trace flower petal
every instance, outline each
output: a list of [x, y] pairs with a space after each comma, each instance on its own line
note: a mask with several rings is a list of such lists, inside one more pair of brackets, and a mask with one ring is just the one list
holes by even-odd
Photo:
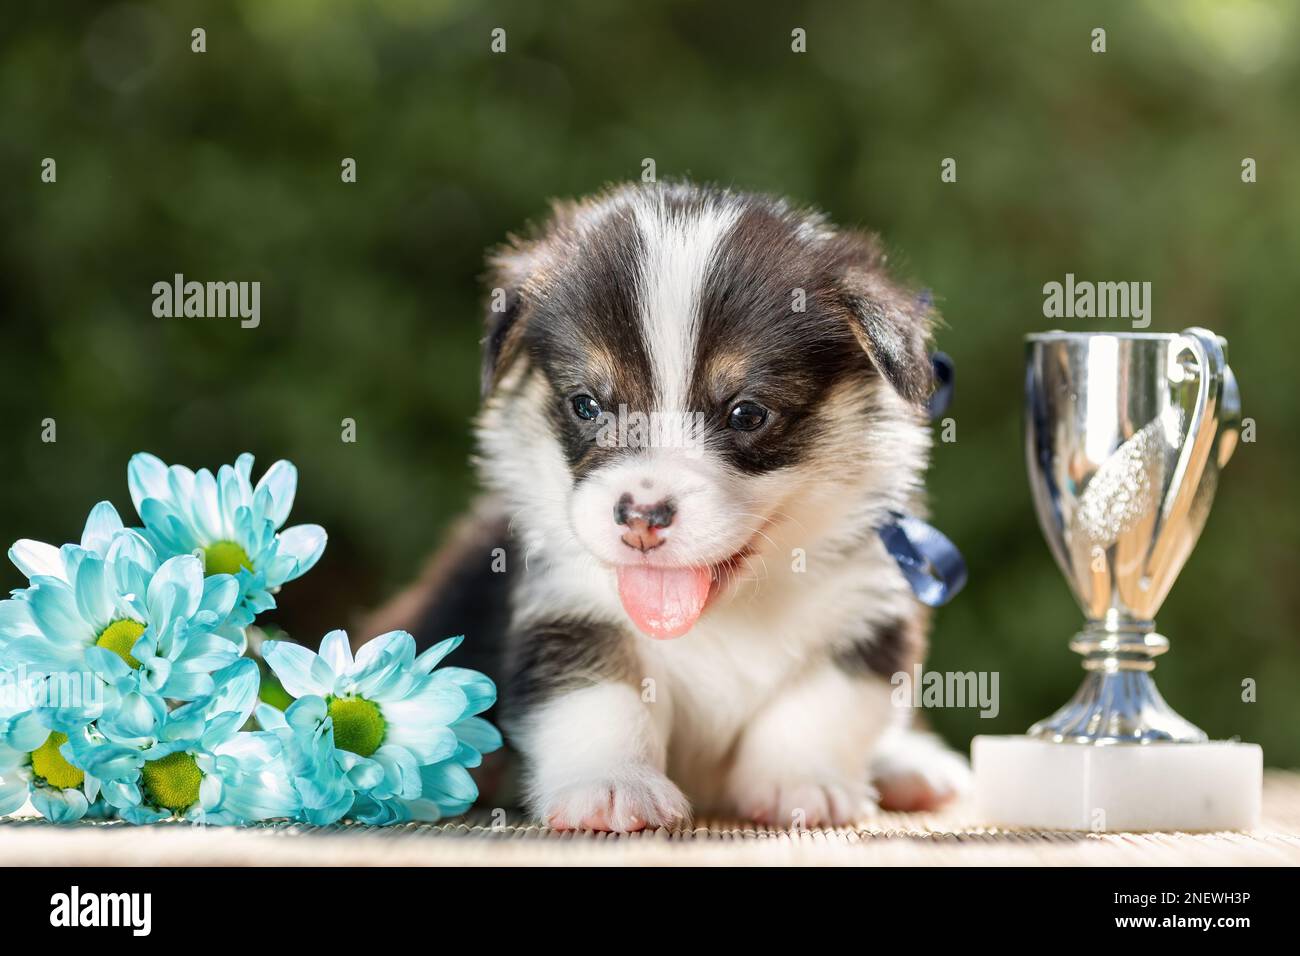
[[435, 682], [448, 681], [457, 685], [467, 697], [466, 715], [481, 713], [496, 703], [497, 691], [494, 682], [484, 674], [478, 671], [457, 667], [446, 667], [431, 676]]
[[83, 792], [79, 789], [55, 790], [44, 787], [33, 788], [31, 797], [33, 807], [44, 817], [54, 823], [72, 822], [81, 819], [85, 814], [90, 804]]
[[436, 801], [447, 815], [458, 815], [465, 812], [478, 797], [477, 787], [467, 770], [453, 761], [444, 761], [438, 764], [426, 766], [421, 769], [424, 797]]
[[446, 656], [460, 646], [464, 639], [463, 634], [447, 638], [428, 648], [417, 657], [414, 665], [416, 670], [426, 674], [430, 673]]
[[89, 554], [79, 565], [75, 578], [75, 595], [78, 612], [97, 634], [112, 622], [116, 608], [116, 602], [112, 593], [107, 569], [103, 559]]
[[320, 644], [319, 656], [327, 662], [335, 674], [346, 674], [353, 665], [354, 661], [348, 636], [344, 630], [339, 629], [327, 633]]
[[333, 692], [336, 677], [329, 664], [309, 649], [290, 642], [273, 640], [264, 642], [261, 655], [288, 693], [296, 698], [312, 695], [327, 696]]
[[260, 492], [264, 490], [269, 492], [272, 505], [264, 517], [269, 518], [277, 529], [283, 525], [291, 510], [295, 497], [298, 475], [296, 467], [286, 460], [279, 460], [272, 465], [258, 482], [255, 491]]
[[16, 767], [10, 768], [0, 767], [0, 817], [16, 812], [27, 802], [30, 788], [26, 780], [22, 779], [19, 775]]
[[50, 731], [37, 711], [30, 711], [12, 720], [8, 725], [4, 741], [6, 745], [18, 751], [29, 752], [41, 746], [49, 738]]
[[79, 545], [84, 549], [93, 551], [100, 555], [105, 555], [115, 533], [122, 530], [124, 526], [117, 511], [109, 501], [101, 501], [92, 508], [84, 527]]
[[32, 619], [44, 637], [52, 643], [67, 646], [92, 644], [97, 636], [91, 624], [82, 618], [78, 610], [72, 588], [65, 583], [51, 578], [41, 578], [43, 583], [28, 592]]
[[147, 596], [151, 625], [161, 629], [177, 618], [188, 618], [199, 608], [204, 592], [202, 563], [195, 556], [186, 554], [171, 558], [164, 562], [150, 581]]
[[233, 711], [240, 716], [239, 725], [247, 721], [258, 701], [260, 678], [256, 663], [251, 658], [241, 658], [211, 675], [217, 690], [207, 710], [209, 716]]
[[128, 466], [128, 487], [133, 504], [139, 514], [143, 500], [150, 498], [163, 499], [168, 498], [167, 467], [158, 457], [148, 453], [138, 453], [130, 459]]
[[115, 535], [106, 553], [105, 560], [117, 568], [119, 579], [123, 577], [122, 568], [127, 565], [135, 565], [133, 573], [144, 574], [146, 579], [156, 571], [160, 563], [156, 551], [143, 535], [133, 529], [127, 529]]
[[201, 539], [208, 543], [229, 538], [233, 529], [227, 527], [221, 513], [217, 481], [208, 469], [200, 469], [195, 475], [194, 488], [192, 494], [183, 499], [189, 505], [189, 516]]
[[255, 715], [259, 726], [265, 731], [272, 731], [289, 728], [284, 713], [272, 705], [260, 702], [255, 709]]
[[402, 662], [404, 667], [410, 667], [414, 660], [415, 643], [412, 635], [408, 631], [396, 630], [381, 634], [364, 643], [357, 652], [355, 663], [356, 671], [352, 676], [358, 677], [369, 669], [380, 666], [381, 655], [390, 654]]
[[296, 560], [296, 569], [285, 580], [292, 580], [304, 574], [316, 564], [324, 550], [327, 542], [327, 534], [321, 526], [312, 524], [294, 526], [280, 532], [277, 539], [279, 554], [287, 554]]
[[218, 621], [224, 620], [229, 614], [238, 600], [240, 592], [238, 580], [233, 576], [226, 574], [207, 575], [203, 580], [203, 594], [198, 610], [212, 612]]
[[28, 539], [20, 539], [9, 549], [8, 554], [11, 561], [28, 579], [41, 574], [62, 579], [66, 576], [59, 549], [52, 545]]
[[469, 717], [454, 723], [451, 728], [460, 740], [472, 747], [480, 753], [490, 753], [500, 748], [503, 744], [503, 739], [499, 730], [489, 722], [479, 717]]
[[251, 483], [251, 472], [255, 462], [255, 457], [250, 453], [246, 452], [241, 454], [237, 457], [234, 468], [244, 483]]
[[[386, 725], [385, 742], [407, 747], [424, 764], [439, 759], [448, 742], [447, 732], [450, 725], [463, 717], [467, 701], [459, 687], [449, 682], [438, 684], [429, 682], [408, 697], [400, 700], [382, 702], [381, 709]], [[442, 756], [448, 756], [453, 751], [449, 750]]]
[[8, 640], [19, 637], [35, 635], [39, 633], [31, 614], [30, 604], [23, 600], [7, 599], [0, 602], [0, 651]]

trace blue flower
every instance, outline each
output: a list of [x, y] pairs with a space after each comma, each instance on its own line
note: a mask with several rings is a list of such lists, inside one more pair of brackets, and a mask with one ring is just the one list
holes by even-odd
[[434, 668], [461, 641], [459, 637], [444, 641], [416, 657], [414, 639], [407, 632], [393, 631], [367, 642], [353, 658], [346, 633], [340, 630], [325, 635], [318, 654], [295, 644], [271, 640], [262, 645], [263, 658], [295, 701], [283, 715], [268, 707], [258, 709], [259, 722], [285, 743], [307, 820], [327, 824], [351, 812], [364, 822], [388, 822], [398, 819], [432, 819], [465, 811], [477, 797], [477, 789], [466, 768], [478, 765], [482, 754], [501, 746], [500, 734], [477, 715], [495, 702], [495, 686], [484, 674], [461, 668]]
[[213, 692], [212, 672], [235, 661], [244, 649], [216, 632], [238, 599], [238, 584], [231, 575], [204, 576], [200, 560], [188, 554], [160, 562], [152, 546], [137, 532], [124, 528], [111, 504], [103, 501], [92, 511], [82, 543], [57, 549], [31, 541], [18, 541], [9, 555], [30, 580], [30, 586], [0, 604], [0, 647], [6, 667], [33, 677], [44, 674], [47, 690], [64, 690], [41, 705], [50, 714], [51, 726], [68, 734], [113, 707], [120, 694], [139, 688], [166, 698], [187, 701]]
[[291, 510], [297, 486], [297, 470], [289, 461], [276, 461], [254, 487], [250, 479], [254, 458], [249, 454], [240, 455], [233, 466], [222, 466], [215, 477], [206, 468], [195, 472], [182, 466], [167, 466], [154, 455], [143, 453], [133, 455], [128, 468], [129, 491], [150, 540], [164, 556], [200, 553], [207, 573], [235, 575], [241, 594], [227, 627], [243, 629], [261, 612], [276, 606], [272, 592], [305, 573], [317, 562], [326, 544], [325, 530], [317, 525], [300, 525], [280, 531]]
[[360, 821], [372, 825], [387, 825], [414, 820], [425, 822], [436, 822], [446, 817], [458, 816], [467, 812], [478, 798], [477, 785], [466, 768], [477, 763], [464, 764], [455, 759], [450, 759], [419, 768], [421, 793], [415, 797], [401, 795], [385, 798], [376, 793], [359, 794], [353, 815]]
[[236, 824], [297, 815], [299, 806], [277, 737], [271, 733], [241, 731], [256, 705], [259, 680], [256, 663], [245, 657], [214, 675], [215, 693], [169, 711], [157, 697], [135, 694], [110, 718], [102, 719], [73, 737], [67, 746], [72, 763], [99, 778], [105, 799], [122, 818], [134, 823], [149, 823], [173, 817], [213, 824]]
[[8, 672], [0, 675], [0, 816], [15, 812], [29, 801], [41, 815], [54, 822], [70, 822], [84, 817], [99, 794], [99, 781], [71, 764], [66, 751], [67, 736], [50, 728], [29, 705], [39, 690], [29, 681], [23, 681]]
[[[8, 553], [11, 560], [28, 579], [38, 576], [63, 576], [64, 563], [60, 548], [52, 545], [27, 539], [21, 539], [13, 544]], [[117, 537], [126, 530], [116, 510], [110, 502], [104, 501], [96, 505], [91, 511], [84, 526], [80, 541], [80, 549], [92, 553], [101, 558], [105, 558]], [[138, 539], [138, 532], [128, 532]]]
[[300, 819], [315, 825], [329, 825], [344, 817], [353, 807], [356, 792], [380, 785], [384, 772], [377, 762], [336, 748], [327, 706], [323, 698], [310, 695], [292, 703], [284, 713], [267, 704], [257, 705], [256, 716], [259, 726], [279, 739], [285, 756], [285, 766], [298, 794]]

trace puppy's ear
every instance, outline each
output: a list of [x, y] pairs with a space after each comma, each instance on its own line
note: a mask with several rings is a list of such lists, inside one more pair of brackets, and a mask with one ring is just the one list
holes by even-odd
[[488, 293], [485, 321], [485, 336], [482, 341], [481, 391], [484, 398], [491, 392], [521, 353], [527, 309], [524, 290], [533, 268], [535, 242], [512, 239], [509, 243], [494, 251], [489, 257], [487, 277]]
[[861, 233], [841, 233], [831, 240], [834, 249], [835, 279], [841, 301], [847, 310], [852, 331], [878, 371], [905, 400], [923, 406], [935, 386], [929, 351], [933, 319], [929, 295], [920, 295], [894, 282], [885, 270], [886, 257], [877, 238]]
[[523, 235], [510, 235], [506, 243], [489, 254], [486, 278], [488, 293], [481, 372], [481, 392], [485, 398], [502, 380], [505, 374], [524, 352], [525, 330], [530, 321], [537, 302], [545, 297], [547, 284], [572, 252], [575, 240], [574, 222], [580, 210], [578, 205], [564, 201], [554, 201], [549, 215], [539, 223], [531, 223]]

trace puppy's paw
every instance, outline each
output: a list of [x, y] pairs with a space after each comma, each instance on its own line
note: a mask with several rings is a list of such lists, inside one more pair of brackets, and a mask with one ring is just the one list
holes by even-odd
[[772, 826], [796, 828], [845, 825], [862, 819], [872, 811], [874, 792], [863, 783], [804, 779], [791, 779], [750, 781], [733, 788], [733, 801], [738, 812], [754, 821]]
[[689, 803], [679, 789], [664, 775], [655, 769], [638, 767], [611, 775], [607, 778], [576, 783], [562, 787], [538, 802], [541, 817], [551, 827], [558, 830], [588, 829], [601, 831], [628, 832], [672, 826], [690, 818]]
[[877, 757], [872, 764], [872, 781], [880, 795], [880, 805], [883, 809], [910, 812], [932, 811], [954, 799], [968, 794], [972, 790], [973, 780], [969, 765], [965, 757], [949, 749], [931, 735], [910, 732], [904, 735], [904, 742]]

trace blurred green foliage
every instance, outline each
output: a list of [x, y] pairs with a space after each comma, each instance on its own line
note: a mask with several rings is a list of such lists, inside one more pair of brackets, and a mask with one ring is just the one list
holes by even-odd
[[[932, 720], [955, 740], [980, 732], [1018, 732], [1065, 701], [1082, 676], [1066, 645], [1080, 617], [1035, 525], [1024, 477], [1019, 422], [1023, 333], [1044, 327], [1042, 285], [1073, 271], [1079, 278], [1152, 281], [1155, 331], [1203, 324], [1225, 335], [1258, 441], [1239, 448], [1206, 531], [1160, 617], [1174, 649], [1157, 670], [1166, 698], [1211, 734], [1261, 741], [1270, 764], [1300, 764], [1300, 592], [1297, 575], [1295, 320], [1300, 250], [1299, 8], [1287, 2], [929, 3], [504, 3], [463, 0], [243, 0], [188, 4], [10, 3], [0, 36], [0, 234], [4, 467], [0, 467], [0, 539], [72, 540], [91, 504], [107, 496], [129, 514], [124, 467], [133, 450], [211, 468], [251, 449], [263, 467], [286, 456], [302, 470], [295, 520], [323, 522], [332, 540], [320, 567], [284, 592], [272, 620], [304, 640], [349, 621], [409, 579], [472, 491], [468, 421], [476, 403], [482, 251], [562, 197], [637, 176], [646, 156], [660, 172], [788, 195], [882, 232], [909, 276], [933, 289], [948, 323], [939, 344], [958, 361], [957, 442], [937, 445], [931, 482], [935, 520], [964, 548], [972, 574], [966, 594], [935, 618], [933, 668], [1001, 672], [1000, 716], [939, 710]], [[243, 331], [235, 320], [154, 318], [151, 285], [173, 277], [262, 281], [262, 326]], [[341, 158], [357, 158], [359, 182], [340, 183]], [[506, 28], [508, 53], [489, 54], [489, 32]], [[58, 184], [40, 183], [42, 158], [57, 159]], [[808, 53], [791, 53], [791, 28], [807, 29]], [[958, 182], [940, 183], [942, 158], [958, 160]], [[1242, 158], [1258, 161], [1258, 184], [1240, 181]], [[1107, 29], [1107, 53], [1090, 52], [1092, 28]], [[190, 30], [207, 30], [207, 53], [190, 52]], [[340, 442], [342, 419], [357, 420], [357, 444]], [[57, 444], [41, 443], [44, 418], [57, 419]], [[1242, 703], [1242, 680], [1258, 681], [1258, 703]]]

